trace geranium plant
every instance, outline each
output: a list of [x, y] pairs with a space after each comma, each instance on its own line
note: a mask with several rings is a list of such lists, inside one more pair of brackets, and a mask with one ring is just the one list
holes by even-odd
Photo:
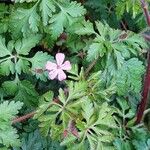
[[150, 63], [149, 44], [150, 38], [149, 34], [150, 18], [148, 5], [150, 1], [138, 0], [86, 0], [16, 0], [12, 1], [1, 0], [0, 3], [0, 150], [87, 150], [148, 150], [150, 146], [149, 119], [149, 99], [148, 95], [150, 84]]

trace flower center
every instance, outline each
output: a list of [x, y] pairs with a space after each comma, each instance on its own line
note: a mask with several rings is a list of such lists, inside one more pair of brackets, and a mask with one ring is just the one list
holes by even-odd
[[57, 64], [57, 69], [61, 69], [62, 68], [58, 65]]

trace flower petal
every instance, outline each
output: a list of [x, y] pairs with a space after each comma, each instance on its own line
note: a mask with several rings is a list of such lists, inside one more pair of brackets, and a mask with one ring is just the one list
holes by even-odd
[[53, 63], [49, 61], [48, 61], [45, 67], [46, 67], [46, 69], [50, 71], [57, 68], [57, 64]]
[[66, 70], [71, 70], [71, 66], [70, 61], [66, 61], [61, 65], [61, 69]]
[[58, 80], [61, 81], [65, 79], [66, 79], [67, 76], [66, 75], [63, 70], [59, 69], [58, 74]]
[[65, 55], [62, 53], [57, 53], [56, 55], [56, 59], [57, 65], [62, 65], [63, 61], [64, 63]]
[[56, 79], [56, 77], [58, 74], [58, 70], [53, 70], [49, 72], [49, 77], [52, 81], [55, 77]]

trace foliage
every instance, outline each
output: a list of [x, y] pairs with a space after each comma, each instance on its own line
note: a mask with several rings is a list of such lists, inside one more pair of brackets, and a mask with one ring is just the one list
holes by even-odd
[[0, 118], [1, 122], [0, 127], [0, 144], [4, 144], [6, 147], [13, 146], [18, 146], [20, 144], [20, 140], [17, 138], [19, 138], [17, 134], [17, 130], [11, 126], [12, 122], [12, 119], [14, 119], [18, 112], [21, 108], [23, 104], [24, 103], [18, 102], [20, 101], [16, 102], [12, 101], [10, 103], [7, 101], [6, 101], [1, 104], [0, 105]]
[[[149, 118], [145, 121], [145, 116], [141, 124], [135, 125], [136, 115], [141, 95], [146, 64], [146, 56], [149, 45], [143, 38], [143, 34], [149, 36], [149, 32], [144, 29], [146, 25], [139, 0], [89, 0], [85, 1], [69, 0], [16, 0], [10, 4], [0, 3], [0, 150], [30, 150], [34, 149], [41, 150], [54, 150], [58, 149], [79, 150], [135, 150], [148, 150], [150, 146], [150, 134], [144, 123], [149, 124]], [[46, 70], [47, 61], [54, 65], [58, 72], [63, 67], [68, 79], [58, 82], [57, 77], [53, 80], [49, 80], [50, 72], [55, 73], [53, 69]], [[65, 60], [61, 64], [55, 63], [55, 58], [57, 53], [64, 53], [66, 61], [71, 63], [71, 70], [65, 68]], [[16, 118], [17, 113], [21, 122]]]
[[[93, 149], [99, 149], [100, 147], [105, 148], [107, 148], [107, 144], [104, 143], [110, 143], [110, 142], [113, 138], [113, 134], [107, 130], [110, 128], [116, 128], [115, 120], [114, 120], [113, 116], [112, 116], [114, 112], [112, 108], [109, 108], [108, 104], [106, 102], [104, 103], [103, 104], [101, 99], [101, 105], [100, 107], [92, 102], [96, 97], [93, 95], [92, 97], [93, 92], [89, 93], [89, 88], [86, 82], [83, 80], [84, 81], [73, 82], [75, 83], [71, 82], [67, 83], [69, 92], [67, 97], [61, 88], [59, 91], [59, 101], [58, 103], [51, 101], [48, 97], [50, 93], [47, 93], [47, 95], [44, 95], [45, 99], [49, 99], [49, 104], [46, 103], [42, 105], [40, 105], [40, 108], [35, 116], [35, 118], [39, 118], [41, 130], [43, 134], [47, 136], [49, 133], [51, 137], [57, 138], [56, 137], [62, 138], [59, 134], [59, 132], [65, 132], [66, 129], [68, 133], [71, 132], [70, 134], [74, 134], [77, 136], [76, 137], [68, 135], [61, 145], [65, 145], [68, 144], [72, 147], [68, 149], [72, 149], [84, 149], [84, 145], [87, 141], [88, 139], [88, 144], [90, 144], [90, 148]], [[100, 74], [92, 75], [93, 79], [88, 80], [89, 87], [92, 83], [94, 87], [99, 86], [101, 85], [99, 85], [93, 84], [96, 77], [98, 78]], [[78, 145], [78, 146], [73, 147], [71, 143], [73, 143], [76, 139], [77, 141], [78, 135], [80, 138]], [[95, 94], [102, 97], [103, 95], [103, 91], [100, 92]], [[73, 126], [72, 128], [75, 128], [76, 132], [72, 130], [70, 126]], [[74, 121], [77, 125], [71, 125]], [[58, 123], [55, 123], [57, 119], [58, 117]], [[40, 115], [42, 111], [44, 114]], [[58, 127], [61, 130], [59, 131], [58, 132]], [[84, 117], [85, 121], [82, 121]], [[77, 132], [78, 130], [81, 132]], [[104, 96], [107, 97], [107, 95]], [[90, 96], [85, 96], [88, 95]], [[90, 114], [89, 112], [90, 109]], [[50, 124], [51, 126], [48, 125]]]
[[[36, 33], [40, 30], [40, 26], [44, 26], [48, 25], [48, 30], [50, 30], [50, 35], [55, 39], [65, 30], [63, 29], [70, 26], [79, 19], [77, 18], [85, 14], [85, 9], [79, 4], [75, 2], [68, 3], [70, 2], [68, 1], [59, 1], [61, 2], [53, 1], [49, 2], [51, 1], [46, 2], [45, 0], [39, 1], [41, 0], [37, 0], [35, 4], [30, 8], [27, 9], [23, 8], [17, 8], [15, 12], [11, 15], [10, 29], [12, 32], [12, 34], [15, 33], [19, 36], [19, 35], [22, 31], [23, 36], [28, 36], [28, 34], [35, 33]], [[22, 19], [23, 20], [22, 23], [19, 23]], [[23, 2], [21, 1], [15, 1], [18, 2]], [[57, 13], [55, 12], [58, 10], [59, 10]], [[18, 22], [19, 24], [15, 24]], [[38, 10], [38, 14], [37, 12]]]
[[142, 149], [147, 150], [149, 149], [149, 139], [150, 141], [149, 131], [145, 130], [147, 129], [137, 128], [133, 128], [131, 132], [131, 136], [130, 138], [125, 140], [117, 139], [115, 140], [114, 144], [117, 150], [122, 150], [122, 149], [126, 150], [130, 149], [130, 150], [134, 149], [138, 150]]
[[134, 91], [135, 93], [139, 93], [141, 89], [141, 77], [143, 73], [144, 69], [144, 65], [143, 67], [142, 62], [135, 58], [132, 58], [130, 59], [123, 64], [122, 68], [118, 71], [117, 77], [116, 81], [117, 79], [117, 90], [119, 95], [126, 95], [126, 93], [130, 93]]
[[13, 150], [33, 150], [31, 149], [42, 150], [46, 149], [49, 150], [64, 150], [64, 147], [60, 147], [58, 142], [56, 141], [51, 141], [51, 139], [50, 138], [46, 139], [43, 138], [40, 134], [38, 130], [35, 130], [35, 131], [28, 133], [29, 134], [25, 133], [22, 136], [21, 142], [22, 140], [22, 144], [21, 148], [13, 148]]

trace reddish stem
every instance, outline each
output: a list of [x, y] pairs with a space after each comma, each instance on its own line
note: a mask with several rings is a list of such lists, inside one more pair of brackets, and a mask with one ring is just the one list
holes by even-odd
[[146, 20], [147, 24], [148, 24], [149, 27], [150, 25], [150, 17], [148, 9], [148, 4], [144, 1], [146, 0], [141, 0], [141, 5], [143, 9]]
[[143, 36], [146, 40], [150, 42], [150, 36], [145, 34], [143, 34]]
[[96, 59], [89, 65], [85, 71], [85, 76], [88, 77], [90, 71], [92, 70], [96, 63], [98, 59], [99, 58]]
[[20, 117], [16, 118], [12, 121], [12, 124], [14, 124], [18, 122], [22, 122], [32, 117], [33, 117], [36, 112], [34, 111], [30, 113]]
[[121, 24], [123, 29], [126, 31], [127, 31], [127, 28], [123, 20], [121, 20]]
[[[146, 105], [148, 100], [148, 96], [150, 85], [150, 54], [148, 51], [148, 64], [146, 73], [145, 77], [143, 90], [142, 93], [142, 97], [138, 110], [137, 115], [136, 124], [139, 124], [141, 121], [143, 117], [144, 112], [146, 108]], [[144, 0], [141, 0], [141, 5], [143, 9], [146, 19], [148, 26], [150, 26], [150, 17], [147, 4]], [[145, 39], [147, 39], [146, 37]]]
[[[12, 124], [14, 124], [18, 122], [22, 122], [28, 119], [33, 117], [35, 115], [36, 111], [32, 111], [34, 112], [31, 112], [23, 116], [13, 119]], [[53, 100], [54, 102], [59, 104], [60, 102], [61, 101], [57, 98], [54, 98]], [[48, 106], [50, 107], [53, 105], [51, 104]]]
[[148, 98], [148, 96], [150, 85], [150, 52], [148, 55], [148, 62], [147, 71], [145, 76], [144, 87], [143, 89], [141, 102], [138, 109], [137, 117], [136, 124], [140, 123], [143, 117], [143, 116], [146, 106]]

